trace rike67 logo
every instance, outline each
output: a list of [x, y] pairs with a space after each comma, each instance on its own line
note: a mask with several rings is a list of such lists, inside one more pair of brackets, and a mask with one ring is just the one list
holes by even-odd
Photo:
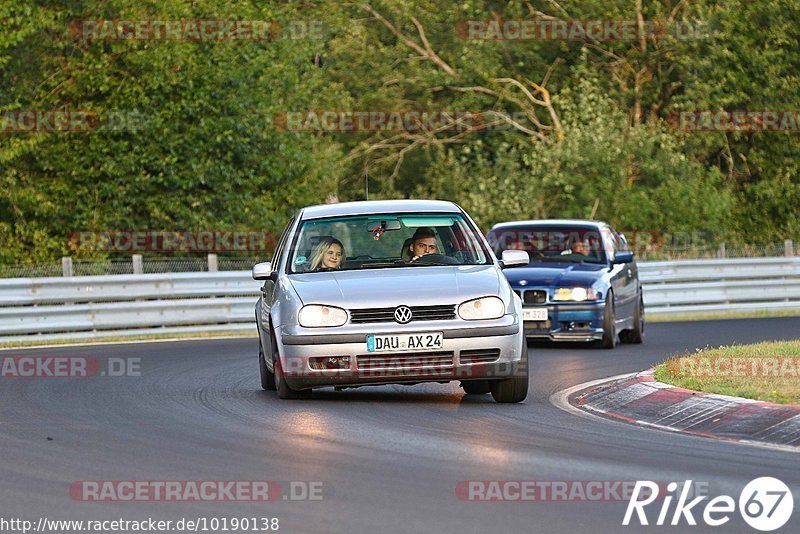
[[[634, 515], [640, 525], [649, 525], [652, 517], [648, 518], [645, 507], [660, 500], [661, 506], [654, 524], [660, 526], [667, 524], [678, 525], [684, 521], [689, 525], [696, 525], [695, 513], [701, 516], [706, 525], [715, 527], [725, 525], [730, 519], [736, 508], [736, 501], [731, 496], [723, 495], [713, 498], [701, 507], [697, 506], [708, 497], [704, 495], [688, 501], [693, 481], [687, 480], [679, 491], [679, 484], [673, 481], [667, 485], [665, 495], [658, 491], [664, 487], [652, 481], [637, 481], [623, 518], [622, 525], [630, 525]], [[791, 491], [781, 480], [770, 477], [760, 477], [749, 482], [740, 493], [738, 500], [739, 513], [747, 524], [757, 530], [766, 532], [775, 530], [787, 523], [793, 513], [793, 499]], [[676, 495], [678, 499], [670, 519], [670, 508]]]

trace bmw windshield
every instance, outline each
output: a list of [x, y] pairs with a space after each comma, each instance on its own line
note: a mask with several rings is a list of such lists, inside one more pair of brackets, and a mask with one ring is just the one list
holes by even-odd
[[451, 265], [488, 265], [492, 263], [490, 253], [483, 244], [479, 234], [460, 213], [402, 214], [366, 215], [313, 219], [302, 222], [294, 236], [288, 269], [289, 273], [307, 273], [311, 272]]
[[587, 263], [606, 264], [606, 256], [603, 245], [602, 232], [595, 227], [567, 226], [506, 226], [489, 231], [487, 240], [495, 253], [499, 256], [502, 250], [514, 249], [527, 251], [529, 255], [531, 264], [546, 262]]

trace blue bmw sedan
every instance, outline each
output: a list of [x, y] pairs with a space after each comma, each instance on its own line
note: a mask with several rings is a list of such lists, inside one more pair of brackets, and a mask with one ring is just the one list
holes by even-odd
[[514, 291], [522, 300], [525, 337], [557, 341], [591, 342], [603, 348], [614, 348], [618, 340], [630, 343], [642, 343], [644, 338], [645, 318], [641, 284], [633, 254], [628, 248], [625, 238], [604, 222], [580, 220], [534, 220], [499, 223], [487, 233], [487, 239], [497, 255], [508, 249], [526, 250], [531, 258], [528, 266], [503, 271]]

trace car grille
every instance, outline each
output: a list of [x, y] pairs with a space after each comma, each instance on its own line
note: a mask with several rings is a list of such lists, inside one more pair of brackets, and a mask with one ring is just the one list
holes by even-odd
[[547, 298], [547, 292], [544, 290], [525, 290], [523, 294], [523, 302], [527, 304], [541, 304], [546, 302]]
[[[385, 322], [395, 322], [394, 315], [396, 307], [388, 308], [376, 308], [354, 309], [349, 310], [350, 314], [350, 322], [354, 324]], [[434, 305], [432, 306], [411, 306], [412, 316], [411, 322], [425, 320], [450, 320], [455, 318], [455, 305]]]
[[439, 352], [422, 352], [394, 354], [377, 354], [361, 355], [357, 356], [357, 368], [360, 370], [383, 370], [398, 371], [417, 370], [446, 369], [453, 368], [453, 362], [454, 352], [441, 351]]
[[494, 362], [500, 358], [500, 349], [480, 349], [478, 350], [463, 350], [460, 352], [459, 359], [461, 364], [467, 364], [490, 363]]

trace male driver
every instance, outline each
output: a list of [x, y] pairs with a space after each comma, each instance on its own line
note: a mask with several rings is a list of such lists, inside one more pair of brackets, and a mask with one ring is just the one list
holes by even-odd
[[591, 254], [591, 248], [588, 239], [584, 238], [583, 240], [579, 240], [573, 243], [572, 247], [561, 252], [561, 255], [576, 254], [587, 256]]
[[430, 227], [420, 227], [415, 232], [411, 239], [412, 239], [409, 249], [411, 260], [411, 262], [427, 254], [437, 253], [437, 247], [435, 233]]

